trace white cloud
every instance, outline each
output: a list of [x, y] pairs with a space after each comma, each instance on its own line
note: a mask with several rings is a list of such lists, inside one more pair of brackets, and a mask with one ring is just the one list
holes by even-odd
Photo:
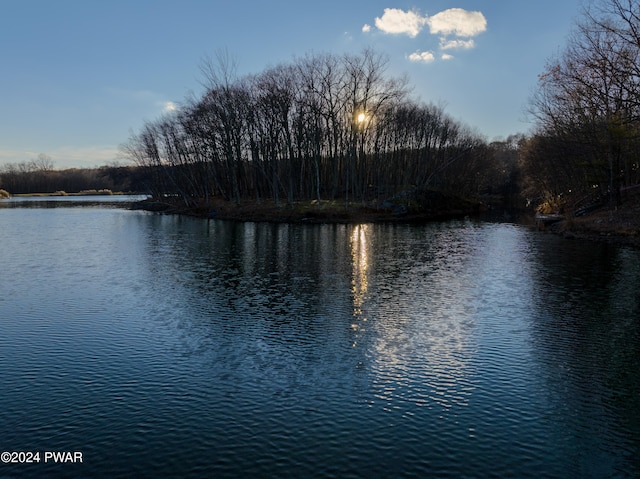
[[438, 13], [428, 18], [425, 22], [429, 25], [430, 33], [447, 35], [451, 34], [460, 37], [472, 37], [486, 31], [487, 25], [486, 19], [482, 13], [478, 11], [469, 11], [459, 8], [451, 8]]
[[406, 34], [411, 37], [415, 37], [419, 34], [425, 23], [426, 19], [418, 13], [414, 11], [404, 11], [400, 9], [392, 8], [385, 8], [382, 17], [375, 17], [375, 26], [385, 33], [392, 34]]
[[[375, 27], [384, 33], [391, 34], [405, 34], [414, 39], [427, 25], [430, 34], [440, 36], [439, 47], [441, 51], [460, 49], [471, 49], [475, 47], [475, 41], [471, 38], [487, 30], [487, 20], [480, 11], [470, 11], [459, 8], [452, 8], [439, 12], [432, 16], [423, 16], [416, 10], [405, 11], [397, 8], [385, 8], [382, 17], [375, 17]], [[411, 62], [430, 63], [437, 59], [432, 51], [417, 51], [406, 56]], [[446, 61], [454, 57], [444, 52], [439, 58]], [[370, 32], [372, 28], [368, 23], [361, 28], [364, 33]]]
[[427, 63], [431, 63], [435, 60], [435, 56], [432, 52], [428, 51], [423, 51], [425, 52], [415, 52], [409, 55], [409, 60], [413, 62]]
[[[375, 26], [385, 33], [394, 34], [406, 34], [414, 38], [420, 33], [424, 26], [428, 25], [431, 34], [450, 35], [466, 38], [475, 36], [485, 31], [487, 27], [487, 20], [480, 11], [470, 11], [459, 8], [453, 8], [442, 11], [432, 16], [423, 16], [415, 10], [407, 11], [395, 8], [385, 8], [382, 17], [375, 17]], [[362, 29], [363, 32], [369, 32], [372, 26], [365, 24]]]
[[163, 111], [165, 112], [169, 112], [176, 111], [177, 109], [177, 107], [175, 103], [171, 101], [167, 101], [163, 103]]
[[475, 43], [473, 39], [465, 40], [457, 40], [459, 39], [452, 40], [448, 40], [445, 38], [441, 38], [440, 45], [441, 50], [460, 49], [471, 49], [475, 47]]

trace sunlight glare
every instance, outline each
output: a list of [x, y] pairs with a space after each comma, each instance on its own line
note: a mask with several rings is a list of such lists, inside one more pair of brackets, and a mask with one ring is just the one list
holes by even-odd
[[368, 225], [365, 224], [361, 225], [356, 225], [353, 230], [351, 240], [353, 267], [352, 289], [354, 297], [354, 316], [362, 316], [362, 307], [365, 301], [366, 295], [368, 288], [368, 273], [369, 265], [367, 235]]

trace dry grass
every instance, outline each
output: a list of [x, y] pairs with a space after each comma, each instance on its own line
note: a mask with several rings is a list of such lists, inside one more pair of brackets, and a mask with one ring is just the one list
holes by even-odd
[[20, 197], [39, 197], [58, 196], [66, 196], [68, 195], [65, 191], [59, 190], [52, 193], [32, 193], [16, 194], [13, 196]]
[[71, 193], [68, 195], [79, 196], [104, 195], [113, 195], [113, 192], [109, 189], [102, 189], [98, 190], [94, 189], [89, 189], [91, 190], [83, 190], [76, 193]]
[[60, 190], [54, 192], [44, 193], [35, 193], [17, 194], [13, 196], [20, 197], [37, 197], [60, 196], [90, 196], [107, 195], [111, 195], [118, 194], [109, 189], [102, 189], [98, 190], [94, 189], [84, 190], [78, 192], [70, 193]]

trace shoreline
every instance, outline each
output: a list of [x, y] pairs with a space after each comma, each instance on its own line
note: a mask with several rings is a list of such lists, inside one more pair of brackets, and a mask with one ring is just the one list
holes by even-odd
[[[270, 202], [245, 201], [238, 205], [229, 201], [218, 199], [211, 200], [207, 206], [203, 202], [190, 207], [173, 201], [149, 199], [135, 203], [131, 208], [166, 214], [175, 214], [208, 219], [217, 219], [242, 222], [255, 222], [321, 224], [396, 223], [421, 223], [469, 217], [479, 217], [490, 211], [486, 205], [478, 201], [470, 201], [441, 195], [430, 206], [410, 207], [399, 205], [383, 206], [379, 205], [354, 203], [347, 207], [343, 202], [327, 200], [318, 205], [316, 201], [297, 202], [292, 205], [284, 205], [276, 206]], [[597, 210], [584, 217], [567, 217], [563, 220], [545, 227], [541, 231], [560, 235], [567, 240], [586, 240], [636, 248], [640, 248], [640, 204], [625, 204], [611, 215], [608, 209]], [[535, 228], [530, 222], [526, 221], [522, 224]]]
[[361, 223], [415, 223], [451, 219], [479, 215], [485, 206], [481, 203], [437, 194], [430, 205], [402, 204], [372, 204], [352, 203], [347, 206], [343, 201], [326, 200], [319, 203], [315, 201], [298, 201], [291, 205], [276, 205], [270, 201], [244, 201], [239, 204], [218, 198], [210, 200], [208, 204], [200, 202], [190, 206], [165, 199], [160, 200], [151, 198], [135, 203], [132, 208], [167, 214], [175, 214], [210, 219], [216, 219], [245, 222], [298, 223], [317, 224], [336, 223], [340, 224]]
[[626, 203], [614, 211], [604, 207], [596, 210], [587, 215], [579, 217], [568, 216], [563, 220], [548, 226], [542, 230], [551, 232], [569, 240], [588, 240], [636, 248], [640, 248], [640, 201]]
[[[470, 217], [478, 218], [491, 213], [491, 208], [477, 200], [467, 200], [437, 192], [430, 192], [418, 202], [403, 199], [394, 203], [386, 202], [382, 204], [353, 202], [347, 206], [343, 200], [299, 201], [291, 205], [281, 204], [277, 206], [271, 201], [245, 200], [239, 204], [219, 198], [211, 199], [207, 205], [203, 200], [188, 206], [175, 198], [147, 199], [134, 202], [129, 208], [167, 214], [174, 214], [207, 219], [217, 219], [241, 222], [258, 222], [314, 224], [401, 223], [422, 223]], [[630, 247], [640, 249], [640, 196], [613, 211], [604, 207], [580, 217], [568, 216], [561, 220], [543, 227], [540, 231], [559, 235], [568, 240], [584, 240]], [[119, 196], [125, 193], [118, 192], [97, 194], [84, 192], [63, 195], [66, 196]], [[43, 198], [57, 195], [40, 193], [13, 195], [17, 197], [36, 197]], [[530, 221], [523, 221], [524, 226], [534, 227]]]

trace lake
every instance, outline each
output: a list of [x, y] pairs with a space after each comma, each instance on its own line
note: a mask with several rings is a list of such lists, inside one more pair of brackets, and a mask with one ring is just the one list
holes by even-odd
[[[298, 225], [225, 222], [131, 211], [117, 205], [68, 206], [63, 202], [37, 206], [14, 203], [0, 208], [0, 450], [39, 453], [39, 462], [25, 463], [27, 454], [2, 457], [24, 463], [0, 464], [0, 477], [292, 477], [317, 478], [530, 477], [567, 478], [640, 477], [640, 251], [604, 244], [566, 240], [513, 224], [465, 220], [428, 224]], [[51, 452], [80, 452], [82, 462], [55, 463]]]

